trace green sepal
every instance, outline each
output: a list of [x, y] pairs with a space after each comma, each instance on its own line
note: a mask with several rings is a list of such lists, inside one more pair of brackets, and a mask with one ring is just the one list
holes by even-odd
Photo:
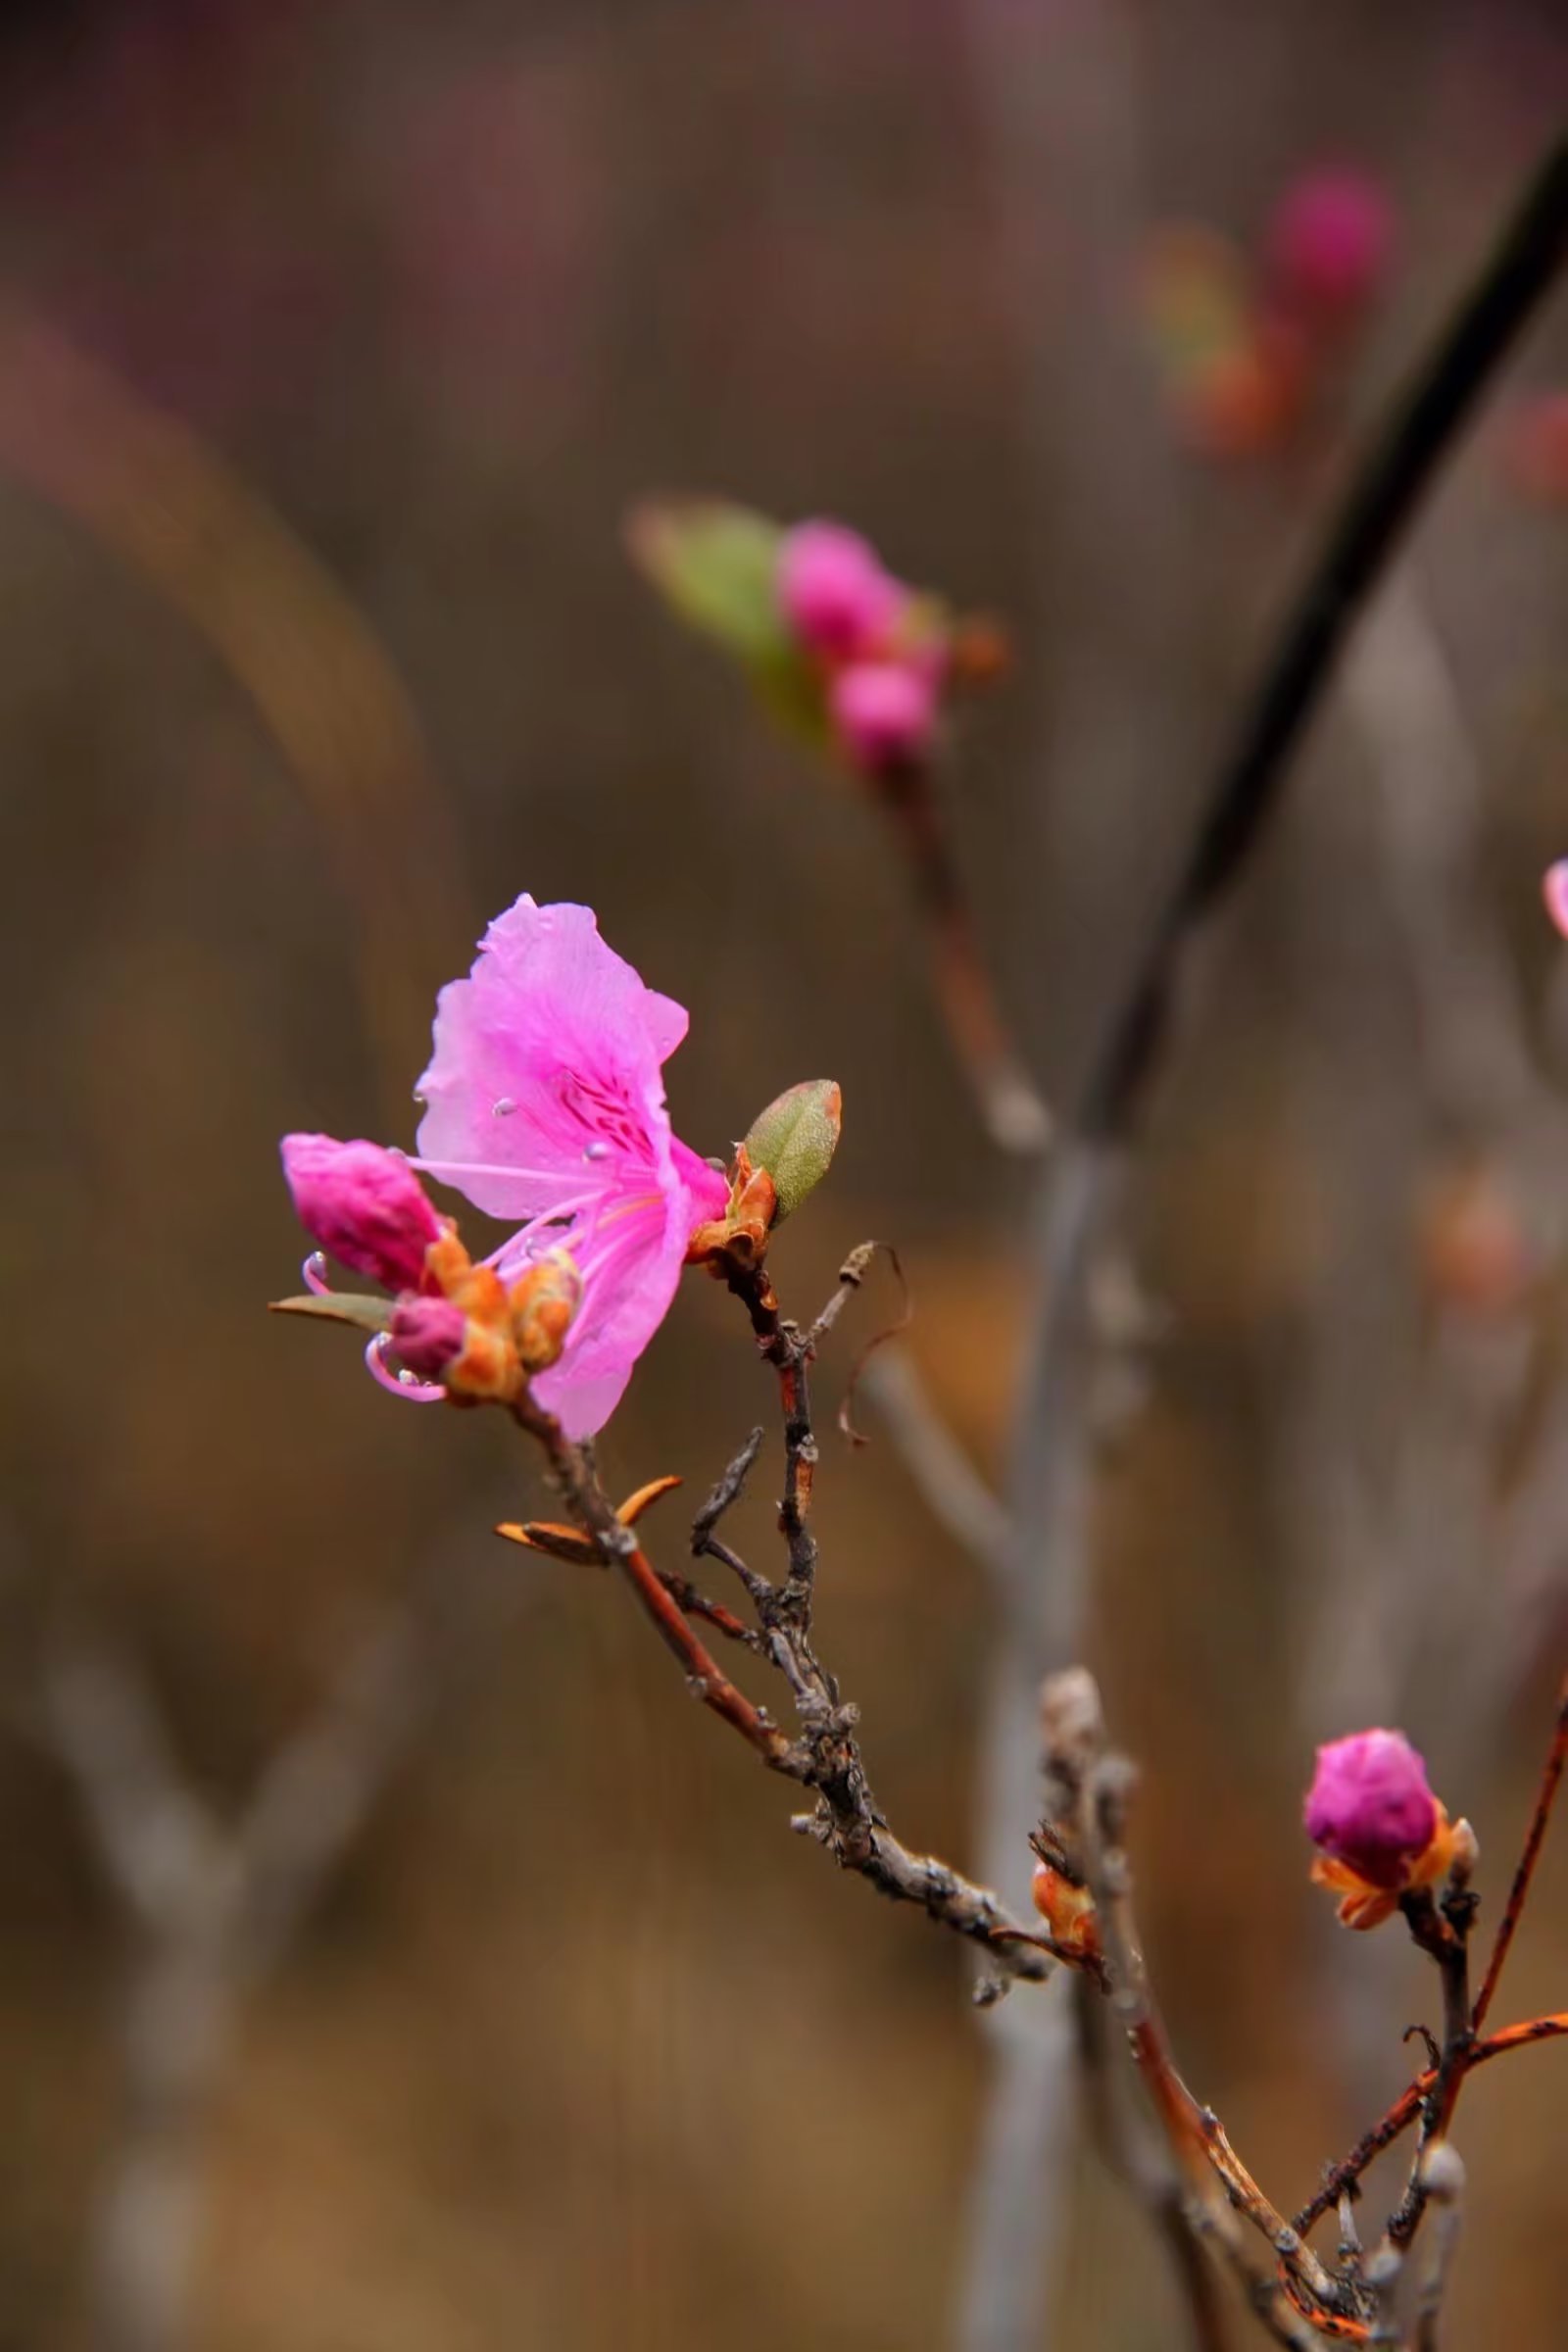
[[394, 1300], [380, 1296], [345, 1292], [318, 1295], [307, 1294], [270, 1302], [269, 1311], [307, 1316], [352, 1325], [365, 1331], [381, 1332], [389, 1328], [394, 1310]]

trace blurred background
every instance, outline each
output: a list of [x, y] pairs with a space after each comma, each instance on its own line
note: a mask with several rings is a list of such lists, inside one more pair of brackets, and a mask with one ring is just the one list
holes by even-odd
[[[902, 2347], [949, 2341], [986, 2072], [963, 1953], [787, 1834], [789, 1797], [691, 1704], [646, 1626], [597, 1574], [502, 1552], [485, 1531], [543, 1502], [532, 1464], [488, 1417], [399, 1410], [337, 1337], [268, 1321], [302, 1250], [275, 1161], [285, 1128], [411, 1141], [433, 992], [517, 892], [591, 902], [610, 940], [693, 1016], [669, 1079], [677, 1132], [720, 1153], [784, 1084], [832, 1074], [847, 1105], [834, 1176], [775, 1250], [786, 1306], [814, 1312], [851, 1242], [895, 1240], [917, 1300], [910, 1350], [956, 1436], [1000, 1483], [1024, 1315], [1033, 1171], [988, 1147], [935, 1013], [906, 881], [869, 799], [771, 736], [735, 677], [661, 612], [621, 549], [628, 503], [679, 488], [859, 523], [903, 574], [1008, 620], [1015, 668], [964, 728], [945, 784], [1000, 996], [1046, 1091], [1068, 1099], [1349, 450], [1437, 327], [1568, 100], [1568, 38], [1548, 1], [903, 0], [56, 0], [0, 17], [0, 961], [13, 1012], [1, 1176], [4, 1712], [0, 1756], [0, 2345], [301, 2352], [483, 2352], [493, 2344]], [[1536, 880], [1567, 844], [1568, 308], [1558, 299], [1457, 456], [1194, 986], [1128, 1209], [1160, 1331], [1099, 1464], [1086, 1649], [1144, 1780], [1134, 1840], [1150, 1957], [1188, 2074], [1286, 2210], [1409, 2076], [1399, 2033], [1433, 2001], [1413, 1952], [1334, 1931], [1298, 1825], [1313, 1743], [1372, 1719], [1402, 1722], [1480, 1837], [1488, 1906], [1506, 1883], [1547, 1733], [1568, 1592], [1568, 1403], [1560, 1380], [1568, 993]], [[861, 1712], [875, 1788], [905, 1841], [970, 1863], [992, 1601], [980, 1564], [934, 1522], [886, 1437], [858, 1453], [823, 1436], [821, 1646]], [[1387, 268], [1308, 402], [1280, 416], [1195, 373], [1157, 295], [1177, 224], [1245, 290], [1281, 193], [1326, 161], [1371, 176], [1393, 222]], [[1479, 2076], [1460, 2114], [1472, 2187], [1454, 2328], [1546, 2345], [1565, 2300], [1562, 2060], [1550, 2046]], [[677, 1470], [700, 1494], [771, 1399], [728, 1300], [690, 1281], [603, 1447], [612, 1489]], [[1089, 2150], [1074, 2158], [1042, 2341], [1145, 2346], [1171, 2323], [1162, 2255]], [[237, 1987], [213, 1961], [222, 1839], [263, 1788], [318, 1859], [278, 1892], [271, 1966]], [[1568, 1872], [1551, 1853], [1494, 2023], [1564, 2003]], [[331, 1704], [383, 1726], [364, 1787], [318, 1748], [298, 1786], [275, 1771]], [[770, 1470], [735, 1524], [765, 1565]]]

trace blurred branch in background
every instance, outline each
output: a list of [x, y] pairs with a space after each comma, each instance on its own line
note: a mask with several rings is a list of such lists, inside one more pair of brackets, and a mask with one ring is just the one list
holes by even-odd
[[[1033, 582], [1044, 610], [1054, 575], [1073, 583], [1053, 643], [1026, 665], [1037, 699], [1022, 755], [1032, 774], [1040, 834], [1022, 850], [1033, 873], [1069, 873], [1075, 892], [1101, 886], [1152, 741], [1167, 737], [1169, 675], [1159, 657], [1181, 612], [1169, 465], [1146, 428], [1143, 360], [1124, 295], [1141, 217], [1144, 126], [1138, 118], [1136, 31], [1121, 5], [1070, 0], [1033, 11], [1004, 0], [974, 0], [964, 13], [969, 74], [982, 128], [1020, 399], [1021, 491]], [[1078, 1656], [1091, 1600], [1088, 1528], [1090, 1338], [1074, 1274], [1094, 1250], [1105, 1202], [1098, 1149], [1061, 1122], [1036, 1189], [1033, 1318], [1009, 1442], [1006, 1551], [997, 1578], [979, 1738], [974, 1832], [981, 1875], [1009, 1894], [1022, 1885], [1038, 1801], [1038, 1694], [1043, 1675]], [[961, 2352], [1009, 2352], [1054, 2340], [1048, 2290], [1060, 2269], [1075, 2167], [1071, 2008], [1061, 1993], [988, 2017], [987, 2085], [960, 2246], [955, 2329]]]
[[[1303, 1147], [1323, 1171], [1327, 1223], [1313, 1323], [1283, 1442], [1288, 1474], [1281, 1520], [1299, 1547], [1302, 1727], [1317, 1734], [1349, 1722], [1425, 1722], [1448, 1777], [1470, 1783], [1528, 1683], [1564, 1597], [1560, 1538], [1539, 1563], [1518, 1531], [1562, 1523], [1565, 1493], [1559, 1449], [1534, 1409], [1549, 1391], [1558, 1346], [1545, 1268], [1561, 1250], [1556, 1176], [1568, 1140], [1568, 1118], [1532, 1055], [1524, 999], [1485, 895], [1481, 839], [1485, 802], [1480, 757], [1414, 565], [1393, 577], [1346, 669], [1346, 710], [1363, 756], [1348, 777], [1363, 810], [1368, 891], [1335, 892], [1326, 867], [1342, 862], [1350, 802], [1329, 803], [1323, 865], [1305, 845], [1293, 893], [1302, 944], [1302, 986], [1317, 1007]], [[1348, 2096], [1359, 2098], [1378, 2060], [1386, 1986], [1336, 1943], [1332, 1978]], [[1371, 978], [1361, 929], [1373, 923], [1407, 984], [1392, 993]], [[1416, 1033], [1413, 1057], [1392, 1032], [1402, 1009]], [[1399, 1399], [1390, 1428], [1381, 1399]]]
[[538, 1589], [467, 1538], [433, 1561], [420, 1587], [356, 1642], [318, 1706], [265, 1766], [236, 1821], [220, 1819], [177, 1761], [158, 1698], [135, 1658], [98, 1631], [58, 1622], [42, 1636], [35, 1690], [18, 1724], [70, 1777], [129, 1946], [117, 2032], [122, 2079], [120, 2130], [110, 2146], [90, 2252], [91, 2340], [97, 2352], [174, 2352], [188, 2340], [188, 2300], [201, 2225], [210, 2120], [248, 2000], [288, 1956], [365, 1828], [437, 1717], [488, 1666]]
[[[106, 2352], [170, 2352], [181, 2342], [201, 2201], [208, 2119], [248, 1993], [283, 1959], [391, 1780], [452, 1687], [484, 1660], [532, 1589], [475, 1562], [447, 1572], [363, 1639], [319, 1708], [263, 1772], [240, 1822], [228, 1827], [213, 1814], [177, 1764], [150, 1685], [131, 1658], [93, 1634], [57, 1633], [43, 1657], [35, 1733], [74, 1779], [104, 1873], [134, 1934], [120, 2029], [124, 2112], [95, 2230], [91, 2264], [94, 2341]], [[361, 1005], [388, 1105], [403, 1112], [409, 1037], [425, 1024], [429, 976], [466, 921], [456, 852], [407, 697], [364, 617], [301, 541], [187, 426], [159, 412], [14, 303], [0, 310], [0, 462], [170, 601], [251, 698], [318, 826], [356, 927]]]
[[[1074, 1125], [1062, 1138], [1043, 1190], [1041, 1308], [1022, 1392], [1015, 1476], [1016, 1602], [1005, 1614], [997, 1689], [988, 1710], [990, 1765], [982, 1786], [987, 1838], [1011, 1840], [1032, 1776], [1031, 1695], [1044, 1669], [1064, 1663], [1077, 1647], [1087, 1571], [1083, 1520], [1087, 1472], [1084, 1358], [1093, 1334], [1082, 1308], [1086, 1271], [1103, 1228], [1134, 1126], [1168, 1037], [1184, 951], [1236, 882], [1280, 796], [1292, 755], [1318, 708], [1354, 621], [1391, 561], [1403, 530], [1488, 382], [1554, 279], [1568, 245], [1568, 143], [1547, 156], [1485, 266], [1350, 484], [1221, 764], [1189, 853], [1107, 1024]], [[1036, 2025], [999, 2070], [979, 2161], [960, 2328], [964, 2352], [1000, 2352], [1039, 2334], [1042, 2272], [1051, 2257], [1038, 2216], [1047, 2200], [1044, 2106], [1051, 2105], [1050, 2132], [1070, 2134], [1062, 2025], [1047, 2012], [1059, 2040], [1053, 2050]]]
[[214, 650], [254, 704], [319, 827], [358, 931], [361, 993], [368, 1032], [391, 1107], [404, 1108], [407, 1088], [391, 1088], [387, 1073], [406, 1065], [409, 1039], [425, 1025], [431, 978], [469, 924], [453, 828], [444, 817], [414, 713], [388, 661], [361, 612], [274, 511], [183, 423], [154, 408], [43, 323], [9, 302], [0, 308], [0, 464], [74, 520], [162, 595]]

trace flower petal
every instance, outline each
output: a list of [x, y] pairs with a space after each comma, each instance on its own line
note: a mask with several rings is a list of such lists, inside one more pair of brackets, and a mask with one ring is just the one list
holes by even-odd
[[526, 895], [488, 927], [471, 973], [439, 993], [432, 1059], [416, 1090], [428, 1104], [418, 1131], [419, 1154], [435, 1165], [486, 1171], [450, 1177], [478, 1207], [499, 1216], [519, 1218], [543, 1212], [583, 1192], [590, 1170], [610, 1158], [651, 1175], [662, 1159], [669, 1133], [660, 1065], [686, 1026], [681, 1007], [646, 989], [635, 970], [602, 941], [592, 909], [567, 904], [541, 907]]

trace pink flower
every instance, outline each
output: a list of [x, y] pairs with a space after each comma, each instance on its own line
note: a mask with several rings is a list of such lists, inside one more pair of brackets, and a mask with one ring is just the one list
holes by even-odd
[[1324, 168], [1306, 174], [1288, 189], [1274, 215], [1267, 236], [1268, 255], [1275, 279], [1286, 300], [1321, 316], [1342, 318], [1363, 307], [1377, 291], [1387, 271], [1393, 235], [1391, 212], [1382, 190], [1372, 178], [1351, 169]]
[[1543, 878], [1543, 896], [1549, 918], [1560, 935], [1568, 939], [1568, 858], [1556, 860], [1546, 871]]
[[843, 524], [819, 520], [803, 523], [785, 534], [779, 562], [778, 594], [786, 617], [794, 632], [811, 652], [832, 661], [852, 659], [878, 651], [898, 623], [907, 600], [906, 591], [888, 573], [874, 550], [862, 536]]
[[857, 662], [838, 673], [829, 690], [829, 712], [835, 735], [852, 765], [872, 776], [919, 760], [929, 752], [935, 732], [937, 711], [936, 682], [928, 664], [916, 662]]
[[420, 1281], [426, 1248], [441, 1234], [441, 1221], [404, 1155], [368, 1141], [341, 1142], [320, 1134], [293, 1133], [280, 1144], [285, 1174], [300, 1220], [314, 1240], [339, 1262], [395, 1292], [414, 1288]]
[[445, 986], [438, 999], [433, 1057], [416, 1092], [426, 1103], [414, 1166], [458, 1188], [482, 1211], [519, 1224], [490, 1262], [509, 1285], [551, 1250], [568, 1250], [582, 1281], [581, 1300], [558, 1363], [534, 1379], [534, 1394], [575, 1439], [602, 1428], [674, 1297], [689, 1237], [697, 1225], [720, 1214], [727, 1198], [726, 1179], [671, 1135], [661, 1069], [687, 1032], [685, 1008], [652, 990], [601, 940], [592, 909], [568, 904], [541, 906], [525, 895], [488, 927], [469, 976]]
[[1397, 1889], [1410, 1882], [1411, 1867], [1432, 1843], [1443, 1816], [1428, 1784], [1423, 1760], [1402, 1734], [1375, 1728], [1319, 1747], [1313, 1783], [1304, 1803], [1303, 1816], [1308, 1838], [1332, 1860], [1346, 1865], [1373, 1887]]
[[467, 1318], [456, 1302], [441, 1297], [416, 1297], [403, 1298], [392, 1312], [387, 1338], [390, 1350], [408, 1371], [421, 1381], [436, 1381], [450, 1364], [463, 1352], [467, 1337]]

